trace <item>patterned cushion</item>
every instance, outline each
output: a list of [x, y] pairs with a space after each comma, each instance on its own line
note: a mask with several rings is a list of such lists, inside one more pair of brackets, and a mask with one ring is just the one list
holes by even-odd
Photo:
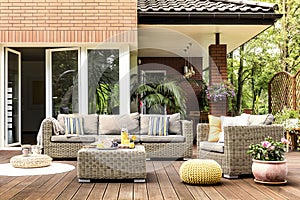
[[150, 117], [156, 117], [165, 116], [169, 117], [169, 128], [168, 133], [171, 134], [175, 134], [180, 135], [181, 133], [181, 129], [180, 114], [178, 113], [174, 113], [176, 114], [165, 115], [145, 114], [141, 114], [140, 117], [140, 134], [142, 135], [146, 135], [148, 134], [149, 126], [149, 121]]
[[83, 121], [81, 117], [66, 117], [64, 118], [65, 124], [65, 134], [67, 135], [71, 134], [71, 135], [75, 134], [78, 135], [82, 135], [84, 133], [83, 130]]
[[148, 135], [157, 136], [166, 136], [168, 135], [169, 123], [169, 117], [165, 116], [157, 116], [155, 117], [150, 117], [149, 120], [149, 124]]

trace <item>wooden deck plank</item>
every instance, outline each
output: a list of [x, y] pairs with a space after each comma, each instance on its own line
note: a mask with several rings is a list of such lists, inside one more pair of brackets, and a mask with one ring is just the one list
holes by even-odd
[[3, 178], [3, 182], [0, 186], [0, 196], [12, 187], [13, 187], [23, 181], [24, 181], [30, 177], [24, 176], [20, 177], [6, 176], [0, 176], [2, 181]]
[[[194, 199], [209, 200], [209, 198], [206, 194], [202, 189], [200, 186], [196, 185], [190, 185], [186, 184], [187, 189], [188, 189], [193, 196]], [[179, 172], [179, 170], [183, 162], [174, 162], [173, 165], [175, 168], [177, 172], [178, 174]]]
[[133, 199], [133, 183], [122, 183], [120, 187], [119, 196], [119, 198], [117, 199], [122, 200], [128, 200]]
[[159, 200], [163, 200], [163, 197], [161, 192], [159, 183], [157, 177], [154, 167], [153, 162], [149, 161], [146, 162], [147, 172], [147, 184], [148, 198], [151, 199]]
[[166, 163], [171, 161], [168, 161], [164, 162], [154, 162], [154, 168], [156, 172], [158, 181], [160, 185], [160, 190], [161, 188], [162, 194], [164, 199], [173, 199], [171, 200], [179, 199], [166, 172], [165, 169], [166, 171], [165, 167], [169, 167], [167, 166], [170, 164]]
[[[166, 171], [173, 186], [173, 187], [177, 194], [180, 200], [181, 199], [194, 199], [193, 195], [190, 192], [187, 188], [185, 184], [183, 184], [177, 171], [174, 166], [174, 162], [172, 162], [169, 167], [165, 168], [167, 169]], [[177, 161], [175, 162], [180, 162], [178, 161]]]
[[95, 182], [94, 187], [91, 192], [88, 198], [86, 199], [89, 200], [97, 200], [102, 199], [103, 196], [105, 192], [108, 185], [108, 183], [96, 183]]
[[[121, 180], [119, 181], [105, 181], [89, 183], [78, 183], [76, 169], [68, 172], [58, 174], [38, 176], [20, 176], [16, 177], [0, 176], [0, 200], [12, 199], [16, 200], [21, 199], [80, 199], [84, 200], [109, 199], [156, 199], [160, 200], [165, 199], [245, 199], [300, 199], [300, 151], [295, 151], [287, 153], [289, 171], [286, 185], [273, 186], [258, 184], [253, 181], [253, 178], [230, 179], [221, 178], [221, 184], [210, 186], [189, 185], [182, 182], [178, 172], [181, 165], [184, 161], [146, 161], [147, 171], [147, 178], [146, 183], [134, 183]], [[12, 156], [20, 154], [20, 151], [0, 151], [0, 163], [7, 163]], [[76, 161], [59, 161], [61, 162], [76, 165]]]
[[89, 196], [94, 187], [94, 184], [92, 183], [86, 183], [84, 184], [79, 184], [81, 185], [80, 187], [75, 194], [72, 199], [73, 200], [78, 200], [87, 199]]
[[145, 183], [135, 183], [134, 186], [134, 191], [133, 189], [134, 198], [132, 199], [137, 200], [146, 200], [148, 199], [147, 184]]
[[[38, 187], [36, 188], [34, 192], [29, 195], [26, 199], [29, 200], [36, 199], [40, 199], [44, 197], [48, 192], [53, 193], [55, 193], [55, 190], [52, 190], [52, 189], [56, 184], [62, 180], [65, 175], [63, 174], [56, 174], [52, 175], [45, 175], [52, 177], [46, 181]], [[72, 176], [74, 175], [69, 175]]]
[[119, 183], [109, 183], [104, 194], [103, 199], [118, 199], [119, 195], [120, 188], [121, 184]]
[[265, 195], [264, 195], [263, 191], [261, 191], [256, 187], [254, 182], [251, 184], [248, 183], [250, 182], [244, 181], [247, 179], [240, 179], [242, 180], [236, 179], [238, 180], [233, 180], [231, 181], [235, 181], [239, 182], [235, 184], [238, 184], [246, 191], [250, 194], [256, 199], [270, 199]]
[[10, 199], [14, 199], [14, 196], [19, 195], [20, 192], [29, 185], [36, 181], [41, 177], [39, 176], [29, 176], [28, 178], [23, 181], [19, 181], [18, 184], [14, 185], [14, 187], [12, 187], [8, 190], [1, 194], [1, 200]]
[[236, 195], [238, 199], [245, 199], [250, 200], [254, 200], [256, 199], [252, 196], [237, 184], [233, 181], [225, 178], [222, 178], [221, 181], [225, 187], [229, 189], [230, 191]]
[[[267, 199], [281, 200], [288, 199], [281, 194], [279, 193], [274, 193], [274, 191], [273, 191], [265, 185], [263, 184], [254, 184], [254, 187], [259, 190], [263, 192], [263, 194], [267, 196], [269, 198]], [[253, 184], [253, 179], [244, 179], [244, 181], [248, 182], [248, 184]]]
[[226, 184], [223, 182], [219, 183], [221, 184], [216, 184], [214, 187], [219, 194], [226, 199], [239, 199], [239, 197], [234, 193], [226, 187], [224, 185]]
[[72, 181], [70, 182], [69, 183], [67, 186], [56, 199], [57, 200], [65, 200], [67, 196], [69, 198], [67, 199], [72, 199], [75, 195], [79, 189], [81, 185], [81, 184], [78, 183], [78, 181], [77, 177], [74, 177]]
[[[58, 174], [57, 175], [62, 178], [57, 179], [57, 181], [53, 180], [53, 182], [51, 185], [46, 184], [52, 189], [48, 191], [41, 199], [46, 199], [44, 200], [50, 199], [54, 199], [60, 196], [61, 196], [62, 193], [64, 193], [68, 186], [71, 184], [73, 180], [77, 182], [77, 179], [76, 174], [77, 174], [76, 170], [72, 170], [71, 172]], [[74, 191], [76, 187], [77, 186], [75, 186]], [[79, 188], [79, 185], [78, 186]]]
[[40, 177], [30, 184], [20, 192], [13, 197], [16, 200], [21, 199], [19, 200], [23, 200], [29, 197], [30, 195], [31, 197], [32, 191], [36, 191], [39, 187], [49, 180], [52, 176], [50, 175], [46, 175], [44, 176], [38, 176]]

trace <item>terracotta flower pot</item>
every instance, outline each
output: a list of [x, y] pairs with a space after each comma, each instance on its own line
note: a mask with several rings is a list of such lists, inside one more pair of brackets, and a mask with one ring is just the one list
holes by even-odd
[[253, 159], [252, 170], [252, 172], [255, 178], [254, 181], [259, 183], [278, 184], [282, 184], [288, 182], [286, 181], [288, 170], [286, 160], [282, 161], [269, 161], [257, 160]]

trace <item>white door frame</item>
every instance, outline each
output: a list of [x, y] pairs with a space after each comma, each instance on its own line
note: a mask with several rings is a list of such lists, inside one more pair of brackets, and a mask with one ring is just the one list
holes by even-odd
[[[81, 65], [80, 58], [80, 48], [78, 47], [70, 48], [66, 47], [68, 48], [56, 48], [50, 49], [50, 48], [46, 50], [46, 68], [45, 72], [46, 94], [46, 103], [45, 107], [46, 109], [46, 117], [52, 117], [52, 73], [52, 52], [68, 51], [72, 51], [77, 50], [78, 52], [78, 85], [81, 85], [80, 80], [81, 80], [80, 69], [80, 63]], [[78, 92], [79, 96], [78, 97], [79, 105], [82, 105], [81, 104], [81, 98], [80, 87], [77, 89], [79, 90]], [[80, 106], [78, 107], [80, 114], [81, 112]]]
[[[20, 145], [21, 143], [21, 106], [22, 102], [21, 95], [21, 54], [20, 52], [13, 49], [7, 48], [5, 48], [5, 73], [5, 77], [4, 86], [5, 84], [4, 106], [5, 114], [4, 112], [5, 117], [4, 122], [5, 120], [4, 127], [5, 133], [4, 142], [5, 146], [13, 146]], [[17, 135], [19, 139], [18, 142], [8, 144], [8, 133], [9, 135], [8, 127], [9, 129], [8, 125], [10, 117], [9, 114], [10, 113], [12, 114], [12, 110], [11, 113], [10, 110], [8, 106], [8, 96], [8, 88], [8, 54], [11, 53], [18, 55], [18, 89], [19, 87], [18, 96], [18, 120], [17, 127], [18, 127], [16, 131], [17, 131]]]

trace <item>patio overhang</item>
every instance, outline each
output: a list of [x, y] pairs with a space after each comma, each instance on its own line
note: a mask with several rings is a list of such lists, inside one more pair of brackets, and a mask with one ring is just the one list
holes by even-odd
[[[201, 56], [207, 53], [209, 45], [218, 43], [226, 44], [228, 53], [245, 43], [273, 25], [282, 15], [275, 12], [279, 7], [275, 4], [238, 0], [190, 0], [182, 1], [176, 0], [154, 1], [138, 0], [138, 26], [139, 30], [138, 35], [139, 56], [157, 56], [159, 57], [177, 55], [184, 56], [183, 50], [189, 42], [196, 44], [190, 52], [190, 56]], [[216, 42], [216, 33], [218, 33], [220, 40]]]
[[212, 25], [208, 24], [204, 25], [158, 25], [140, 24], [138, 27], [138, 35], [139, 57], [174, 57], [178, 56], [185, 57], [183, 49], [192, 41], [193, 45], [189, 53], [190, 56], [195, 57], [205, 57], [207, 54], [209, 45], [216, 44], [216, 33], [220, 33], [220, 44], [227, 44], [227, 54], [251, 39], [271, 26], [272, 25], [244, 25], [240, 24], [230, 25]]

